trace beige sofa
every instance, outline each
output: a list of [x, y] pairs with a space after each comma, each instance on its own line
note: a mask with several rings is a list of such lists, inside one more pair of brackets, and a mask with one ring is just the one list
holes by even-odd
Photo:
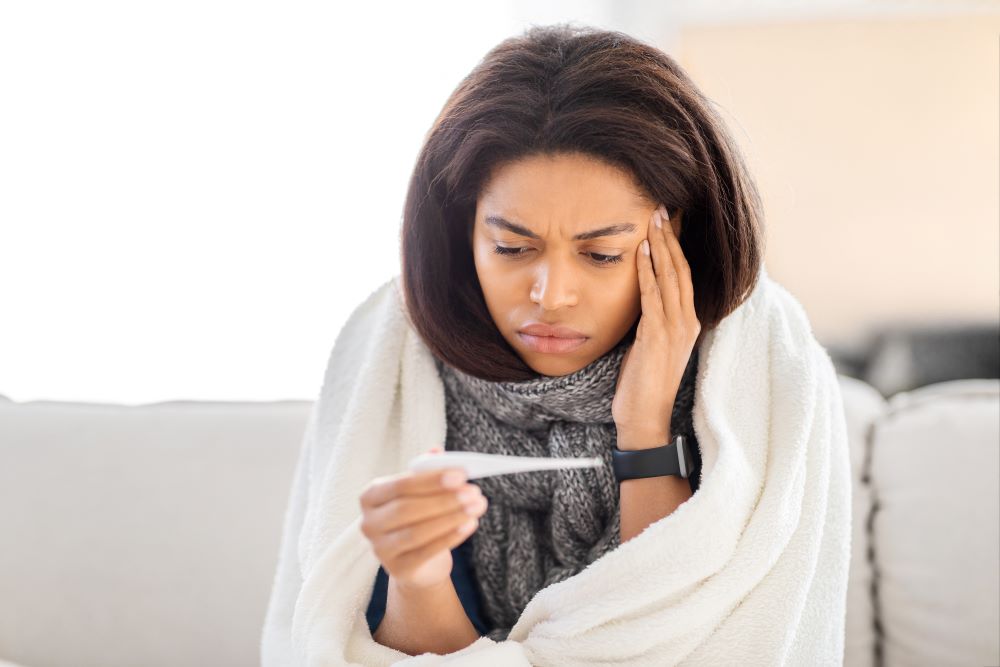
[[[284, 510], [310, 401], [263, 403], [179, 402], [131, 406], [40, 401], [19, 403], [0, 397], [0, 663], [34, 667], [241, 666], [259, 664], [259, 637], [274, 572]], [[853, 550], [844, 663], [853, 667], [921, 665], [997, 665], [1000, 661], [1000, 380], [959, 380], [932, 385], [884, 399], [872, 386], [841, 374], [855, 472]]]

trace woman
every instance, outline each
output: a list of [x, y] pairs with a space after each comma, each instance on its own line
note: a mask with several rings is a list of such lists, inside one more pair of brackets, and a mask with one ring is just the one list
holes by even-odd
[[[444, 449], [533, 456], [601, 456], [606, 466], [468, 479], [459, 470], [383, 475], [367, 483], [359, 497], [360, 529], [380, 564], [365, 614], [373, 641], [407, 655], [456, 652], [485, 636], [503, 642], [530, 600], [541, 590], [573, 577], [681, 506], [700, 488], [701, 458], [691, 418], [700, 347], [705, 336], [745, 302], [761, 278], [764, 240], [760, 199], [737, 148], [712, 106], [669, 55], [619, 32], [559, 25], [533, 28], [494, 47], [453, 92], [427, 136], [409, 184], [403, 220], [401, 285], [407, 326], [431, 355], [444, 392], [447, 426]], [[296, 599], [296, 577], [279, 575], [265, 627], [264, 662], [287, 651], [291, 612], [312, 618], [324, 614], [343, 629], [320, 593], [308, 604]], [[688, 440], [695, 463], [688, 473], [619, 481], [613, 469], [613, 453], [666, 447], [678, 434]], [[290, 555], [300, 520], [293, 511], [286, 523], [285, 552]], [[302, 492], [302, 514], [317, 511]]]
[[[618, 449], [654, 447], [682, 433], [698, 455], [690, 415], [700, 335], [732, 311], [754, 286], [764, 249], [758, 196], [733, 143], [707, 101], [670, 57], [621, 33], [539, 26], [494, 48], [454, 92], [429, 133], [410, 183], [401, 235], [404, 289], [410, 321], [437, 358], [448, 389], [449, 435], [446, 448], [519, 455], [605, 455], [616, 431]], [[503, 640], [521, 609], [539, 588], [570, 576], [619, 543], [619, 486], [609, 468], [600, 474], [589, 469], [484, 478], [475, 485], [473, 516], [479, 523], [460, 545], [434, 554], [435, 575], [424, 573], [420, 584], [441, 584], [449, 572], [470, 623], [446, 613], [440, 638], [425, 625], [411, 637], [402, 611], [382, 626], [386, 600], [405, 608], [407, 602], [380, 567], [367, 615], [375, 639], [406, 650], [428, 649], [463, 630], [461, 646], [484, 634]], [[402, 546], [376, 524], [373, 546], [386, 542], [386, 557], [414, 548], [466, 516], [443, 492], [437, 524], [424, 512], [412, 545]], [[565, 419], [605, 431], [581, 448], [545, 426]], [[432, 598], [445, 610], [456, 611], [455, 592], [447, 590], [412, 606], [426, 608]], [[555, 337], [536, 337], [524, 331], [533, 324], [562, 327]], [[525, 410], [535, 410], [536, 433], [511, 424], [511, 413], [523, 424]], [[398, 531], [409, 523], [373, 510], [369, 514]], [[580, 416], [551, 407], [558, 401], [572, 401]], [[515, 403], [501, 415], [496, 391]], [[699, 467], [689, 480], [689, 494], [697, 490]], [[486, 420], [493, 422], [489, 428], [469, 428]], [[648, 236], [651, 255], [640, 251]], [[627, 480], [622, 495], [637, 485]]]

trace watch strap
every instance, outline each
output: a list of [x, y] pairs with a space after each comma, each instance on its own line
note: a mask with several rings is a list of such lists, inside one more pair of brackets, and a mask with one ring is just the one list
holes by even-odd
[[684, 436], [678, 434], [666, 445], [651, 448], [635, 450], [619, 450], [616, 445], [612, 449], [612, 459], [614, 474], [619, 482], [623, 480], [671, 475], [686, 478], [690, 477], [694, 463]]

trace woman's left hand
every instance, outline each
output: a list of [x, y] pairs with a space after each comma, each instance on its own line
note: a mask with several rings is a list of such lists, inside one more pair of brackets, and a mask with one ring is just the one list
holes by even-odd
[[[612, 405], [612, 412], [619, 436], [618, 449], [663, 446], [670, 435], [670, 420], [680, 383], [701, 330], [694, 307], [693, 286], [690, 268], [672, 228], [666, 208], [662, 204], [650, 218], [646, 238], [637, 250], [637, 263], [642, 311], [634, 342], [624, 355]], [[646, 243], [651, 255], [642, 250]], [[662, 226], [656, 227], [657, 218], [662, 221]]]

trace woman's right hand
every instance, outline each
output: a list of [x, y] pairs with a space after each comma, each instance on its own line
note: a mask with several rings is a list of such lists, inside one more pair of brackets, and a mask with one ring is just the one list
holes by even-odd
[[[397, 585], [415, 588], [431, 587], [449, 580], [453, 564], [451, 550], [465, 541], [478, 526], [478, 520], [487, 509], [488, 502], [477, 485], [467, 482], [464, 470], [459, 467], [421, 472], [408, 471], [391, 476], [376, 478], [367, 485], [360, 497], [362, 512], [361, 530], [368, 539], [384, 569]], [[446, 485], [452, 472], [457, 473], [453, 486]]]

